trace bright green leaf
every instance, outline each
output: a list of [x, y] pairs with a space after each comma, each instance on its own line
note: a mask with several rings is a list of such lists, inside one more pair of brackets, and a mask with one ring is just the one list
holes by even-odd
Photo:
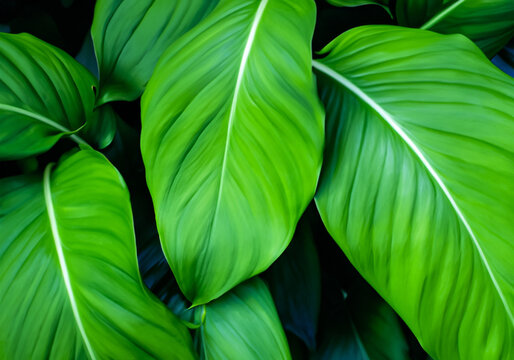
[[92, 113], [95, 100], [94, 88], [97, 84], [95, 79], [85, 68], [64, 52], [28, 34], [12, 34], [0, 33], [0, 72], [1, 76], [0, 87], [0, 159], [17, 159], [44, 152], [50, 148], [63, 136], [68, 135], [79, 144], [88, 142], [93, 145], [105, 138], [105, 134], [87, 130], [76, 133], [88, 122], [88, 127], [98, 128], [94, 123], [98, 118]]
[[141, 95], [150, 77], [157, 62], [164, 51], [178, 38], [199, 22], [216, 4], [218, 0], [97, 0], [91, 32], [97, 57], [100, 77], [100, 96], [97, 103], [101, 104], [116, 100], [133, 100]]
[[329, 3], [335, 6], [348, 7], [353, 7], [365, 5], [376, 5], [380, 6], [391, 16], [392, 16], [391, 12], [389, 8], [389, 0], [327, 0]]
[[293, 239], [286, 250], [265, 274], [267, 281], [276, 304], [279, 315], [285, 328], [301, 338], [312, 351], [316, 346], [316, 337], [318, 317], [320, 309], [321, 283], [320, 266], [317, 251], [314, 243], [315, 231], [312, 225], [315, 209], [309, 208], [299, 222]]
[[214, 302], [205, 305], [203, 316], [203, 323], [199, 331], [202, 358], [207, 360], [228, 359], [243, 359], [248, 360], [271, 359], [278, 360], [291, 358], [286, 338], [279, 319], [271, 296], [265, 284], [257, 277], [240, 285]]
[[514, 302], [513, 221], [514, 185], [514, 84], [511, 79], [493, 66], [474, 44], [461, 35], [445, 36], [426, 31], [388, 26], [367, 26], [350, 30], [333, 41], [323, 52], [329, 55], [314, 64], [327, 114], [327, 135], [326, 158], [317, 195], [317, 204], [327, 229], [362, 275], [404, 319], [427, 351], [436, 359], [506, 359], [513, 357], [514, 331], [512, 309]]
[[128, 191], [119, 173], [102, 155], [91, 150], [83, 150], [62, 160], [56, 167], [48, 166], [42, 177], [14, 177], [0, 180], [0, 228], [2, 232], [0, 243], [0, 321], [4, 326], [0, 327], [0, 357], [8, 359], [84, 359], [131, 359], [136, 358], [185, 359], [194, 358], [190, 336], [175, 316], [144, 287], [138, 271], [132, 217]]
[[488, 56], [493, 57], [514, 35], [514, 1], [510, 0], [396, 0], [396, 13], [399, 24], [406, 26], [417, 27], [445, 34], [459, 33], [465, 35], [475, 42]]
[[145, 164], [148, 184], [155, 205], [157, 224], [165, 254], [182, 291], [196, 305], [215, 299], [239, 283], [263, 271], [276, 259], [289, 243], [299, 217], [313, 196], [321, 163], [323, 140], [323, 111], [316, 96], [311, 67], [311, 40], [315, 18], [315, 6], [311, 0], [246, 0], [223, 0], [208, 17], [167, 51], [160, 62], [142, 98], [142, 153]]

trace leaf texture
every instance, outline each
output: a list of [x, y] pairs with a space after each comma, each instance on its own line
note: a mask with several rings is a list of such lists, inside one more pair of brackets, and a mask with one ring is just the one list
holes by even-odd
[[323, 111], [316, 95], [311, 69], [311, 41], [315, 17], [315, 7], [312, 1], [249, 0], [245, 1], [223, 0], [208, 17], [167, 51], [160, 62], [142, 98], [142, 135], [141, 144], [148, 184], [154, 203], [158, 228], [165, 254], [182, 291], [196, 305], [215, 299], [239, 283], [266, 269], [283, 251], [292, 237], [297, 221], [313, 195], [321, 163], [323, 140]]
[[240, 285], [227, 294], [211, 303], [205, 305], [204, 321], [199, 331], [202, 358], [207, 360], [214, 359], [243, 359], [247, 360], [270, 359], [291, 359], [287, 341], [270, 294], [265, 284], [259, 278], [254, 278]]
[[87, 122], [91, 123], [98, 120], [93, 113], [95, 99], [94, 88], [97, 84], [95, 79], [85, 68], [64, 52], [28, 34], [12, 34], [0, 33], [0, 71], [2, 75], [0, 81], [0, 159], [17, 159], [41, 153], [49, 149], [63, 136], [68, 135], [78, 143], [96, 143], [96, 136], [102, 138], [106, 134], [87, 131], [76, 134]]
[[396, 5], [396, 11], [398, 23], [405, 26], [417, 27], [445, 34], [459, 33], [465, 35], [472, 40], [490, 57], [494, 56], [514, 35], [514, 1], [510, 0], [397, 0]]
[[325, 48], [327, 56], [313, 64], [319, 76], [321, 95], [327, 110], [327, 139], [326, 160], [317, 195], [317, 204], [327, 229], [362, 275], [402, 317], [431, 356], [442, 359], [506, 359], [513, 356], [514, 322], [513, 316], [514, 290], [513, 281], [514, 227], [512, 222], [514, 198], [514, 85], [511, 79], [493, 66], [470, 41], [459, 35], [445, 36], [425, 31], [388, 26], [367, 26], [354, 29], [340, 36]]
[[98, 100], [99, 104], [117, 100], [133, 100], [141, 95], [162, 53], [177, 39], [195, 25], [212, 10], [218, 0], [97, 0], [95, 10], [91, 32], [99, 68], [100, 80], [100, 96]]
[[0, 322], [9, 325], [0, 327], [0, 357], [8, 359], [106, 359], [110, 358], [131, 359], [193, 359], [192, 342], [186, 328], [180, 324], [178, 319], [143, 286], [138, 270], [132, 219], [128, 191], [119, 173], [102, 155], [91, 150], [83, 150], [62, 160], [56, 168], [48, 166], [43, 177], [14, 177], [0, 180], [0, 226], [2, 233], [0, 246]]
[[389, 6], [389, 0], [327, 0], [329, 3], [335, 6], [348, 7], [353, 7], [365, 5], [376, 5], [381, 6], [391, 17], [392, 15]]

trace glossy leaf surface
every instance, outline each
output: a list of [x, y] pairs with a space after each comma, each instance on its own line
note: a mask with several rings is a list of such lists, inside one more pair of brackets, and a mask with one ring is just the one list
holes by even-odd
[[211, 303], [205, 305], [204, 321], [199, 331], [202, 358], [207, 360], [216, 359], [244, 359], [248, 360], [269, 359], [291, 359], [287, 341], [270, 294], [265, 284], [259, 278], [254, 278], [238, 286], [228, 293]]
[[223, 0], [208, 17], [166, 52], [149, 83], [142, 100], [142, 153], [147, 174], [147, 182], [154, 202], [158, 227], [165, 254], [182, 291], [196, 306], [218, 297], [239, 283], [266, 269], [283, 251], [292, 237], [296, 223], [313, 195], [321, 162], [323, 139], [323, 112], [316, 96], [311, 67], [311, 40], [315, 17], [315, 7], [312, 1], [249, 0], [245, 1]]
[[353, 7], [357, 6], [368, 5], [376, 5], [380, 6], [391, 16], [391, 12], [389, 8], [389, 0], [327, 0], [329, 3], [335, 6]]
[[137, 267], [134, 233], [128, 192], [119, 172], [101, 155], [91, 150], [85, 150], [67, 157], [57, 167], [47, 166], [43, 177], [14, 177], [0, 180], [0, 226], [2, 233], [0, 244], [0, 322], [9, 325], [0, 327], [1, 358], [16, 359], [41, 359], [50, 358], [65, 359], [150, 358], [173, 359], [193, 359], [191, 339], [185, 327], [180, 324], [178, 319], [143, 286]]
[[115, 100], [133, 100], [140, 96], [153, 71], [156, 64], [163, 52], [177, 39], [200, 21], [216, 4], [218, 0], [97, 0], [95, 8], [95, 12], [91, 31], [98, 62], [100, 78], [100, 96], [98, 100], [100, 104]]
[[325, 163], [317, 195], [317, 204], [327, 229], [362, 275], [402, 317], [433, 358], [465, 359], [508, 358], [513, 356], [513, 305], [514, 297], [513, 274], [514, 227], [512, 222], [514, 197], [514, 85], [511, 79], [493, 66], [473, 43], [459, 35], [445, 36], [426, 31], [387, 26], [367, 26], [354, 29], [340, 36], [325, 49], [326, 57], [314, 63], [327, 113], [327, 142]]
[[78, 143], [96, 143], [95, 136], [105, 136], [89, 131], [77, 133], [87, 122], [94, 122], [97, 118], [93, 113], [95, 97], [93, 88], [96, 84], [96, 80], [85, 68], [64, 52], [28, 34], [12, 34], [0, 33], [0, 159], [17, 159], [44, 152], [53, 146], [62, 136], [69, 135]]
[[305, 342], [309, 349], [313, 350], [316, 346], [316, 337], [318, 318], [320, 307], [321, 285], [320, 265], [316, 248], [314, 243], [315, 231], [311, 224], [314, 208], [309, 208], [299, 222], [292, 240], [287, 249], [271, 267], [265, 276], [282, 322], [285, 328], [293, 333]]
[[445, 34], [459, 33], [465, 35], [475, 42], [488, 56], [493, 57], [514, 35], [514, 1], [510, 0], [397, 0], [396, 5], [396, 12], [398, 21], [400, 25], [422, 28]]

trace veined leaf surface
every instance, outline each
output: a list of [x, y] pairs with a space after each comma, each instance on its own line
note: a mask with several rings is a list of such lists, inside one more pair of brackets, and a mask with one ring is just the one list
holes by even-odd
[[177, 39], [200, 21], [216, 4], [218, 0], [97, 0], [95, 7], [95, 12], [91, 31], [99, 68], [100, 80], [100, 91], [99, 104], [116, 100], [133, 100], [140, 96], [153, 71], [156, 64], [163, 52]]
[[422, 28], [445, 34], [459, 33], [465, 35], [472, 40], [490, 57], [494, 56], [514, 35], [514, 1], [510, 0], [397, 0], [396, 5], [396, 12], [398, 21], [400, 25]]
[[352, 7], [360, 6], [365, 5], [376, 5], [380, 6], [391, 16], [391, 12], [389, 8], [389, 0], [327, 0], [329, 3], [335, 6]]
[[311, 68], [311, 41], [315, 17], [315, 6], [311, 0], [246, 0], [223, 0], [208, 17], [169, 49], [159, 63], [142, 99], [142, 153], [147, 173], [147, 182], [155, 205], [157, 224], [166, 257], [184, 294], [196, 305], [215, 299], [239, 283], [266, 269], [283, 251], [292, 237], [296, 223], [314, 193], [320, 168], [323, 142], [323, 112], [316, 95]]
[[199, 331], [202, 358], [207, 360], [214, 359], [243, 359], [247, 360], [272, 359], [278, 360], [291, 358], [287, 341], [270, 294], [265, 284], [258, 278], [254, 278], [238, 286], [228, 293], [211, 303], [205, 305], [202, 324]]
[[0, 357], [10, 359], [109, 359], [155, 358], [166, 359], [193, 359], [191, 338], [185, 327], [180, 324], [178, 319], [143, 286], [137, 267], [134, 233], [128, 191], [119, 173], [102, 155], [91, 150], [84, 150], [65, 158], [57, 167], [47, 166], [43, 177], [14, 177], [0, 180], [0, 227], [2, 234], [0, 247], [0, 322], [7, 325], [0, 328]]
[[64, 52], [28, 34], [12, 34], [0, 33], [0, 159], [17, 159], [44, 152], [50, 148], [64, 135], [68, 135], [78, 143], [95, 142], [97, 137], [104, 138], [106, 134], [86, 130], [77, 135], [77, 131], [88, 122], [93, 122], [99, 119], [93, 112], [95, 97], [94, 88], [97, 84], [95, 79], [85, 68]]
[[438, 359], [507, 359], [513, 356], [514, 265], [512, 261], [514, 232], [512, 220], [514, 212], [514, 85], [511, 79], [493, 66], [473, 43], [460, 35], [441, 35], [426, 31], [387, 26], [367, 26], [350, 30], [329, 44], [324, 51], [329, 55], [314, 64], [327, 114], [327, 138], [326, 159], [317, 195], [317, 204], [326, 227], [357, 269], [407, 323], [429, 354]]

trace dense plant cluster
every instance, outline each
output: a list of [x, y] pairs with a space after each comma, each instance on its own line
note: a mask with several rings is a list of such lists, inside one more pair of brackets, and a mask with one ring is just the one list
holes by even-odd
[[514, 94], [513, 69], [514, 1], [506, 0], [97, 0], [95, 4], [82, 0], [23, 1], [5, 0], [0, 8], [0, 359], [450, 359], [514, 359]]

